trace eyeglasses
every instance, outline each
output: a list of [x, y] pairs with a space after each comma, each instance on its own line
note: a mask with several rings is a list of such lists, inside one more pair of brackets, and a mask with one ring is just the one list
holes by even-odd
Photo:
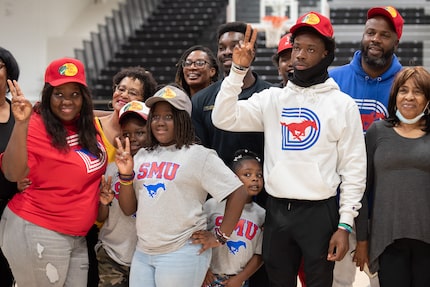
[[127, 92], [129, 96], [133, 97], [138, 98], [140, 97], [140, 93], [137, 91], [133, 89], [128, 89], [124, 86], [120, 85], [116, 85], [115, 87], [115, 91], [122, 95]]
[[169, 122], [173, 120], [173, 115], [167, 115], [163, 116], [157, 115], [153, 115], [151, 119], [152, 122], [160, 122], [158, 121], [163, 120], [165, 122]]
[[82, 98], [82, 95], [79, 93], [75, 92], [70, 95], [71, 96], [65, 97], [63, 93], [53, 93], [52, 96], [55, 100], [60, 101], [68, 100], [69, 101], [76, 101]]
[[191, 67], [194, 63], [195, 67], [201, 68], [205, 66], [207, 64], [209, 64], [210, 63], [202, 59], [199, 59], [195, 61], [188, 60], [184, 61], [182, 61], [182, 66], [183, 68], [187, 67]]

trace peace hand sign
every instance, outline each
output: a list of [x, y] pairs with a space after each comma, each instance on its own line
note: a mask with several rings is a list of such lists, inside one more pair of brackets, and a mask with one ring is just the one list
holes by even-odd
[[99, 199], [102, 204], [106, 206], [107, 205], [109, 205], [112, 201], [114, 197], [115, 193], [114, 192], [111, 188], [112, 182], [112, 176], [108, 176], [107, 181], [105, 175], [102, 175], [102, 178], [100, 188], [100, 195]]
[[125, 175], [129, 175], [133, 174], [133, 168], [134, 164], [132, 155], [130, 153], [130, 142], [128, 137], [125, 138], [125, 146], [124, 148], [121, 141], [118, 137], [116, 138], [115, 138], [118, 148], [116, 149], [116, 153], [115, 162], [118, 168], [118, 172], [121, 174]]
[[247, 24], [246, 32], [245, 33], [244, 40], [239, 42], [234, 48], [233, 53], [233, 63], [242, 67], [248, 68], [251, 64], [255, 56], [255, 51], [254, 47], [257, 37], [258, 32], [257, 29], [253, 29], [250, 24]]
[[11, 104], [12, 102], [12, 111], [16, 122], [23, 122], [28, 121], [31, 115], [32, 111], [32, 105], [29, 100], [26, 99], [17, 81], [15, 80], [12, 81], [8, 79], [7, 81], [12, 97]]

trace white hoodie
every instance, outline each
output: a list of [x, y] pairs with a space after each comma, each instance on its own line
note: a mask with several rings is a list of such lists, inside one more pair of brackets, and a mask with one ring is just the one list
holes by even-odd
[[231, 131], [255, 131], [264, 132], [265, 143], [264, 152], [264, 174], [266, 191], [273, 197], [304, 200], [322, 200], [336, 195], [340, 183], [340, 222], [353, 226], [353, 220], [358, 214], [358, 210], [361, 206], [360, 202], [365, 188], [366, 172], [366, 153], [361, 121], [357, 105], [351, 97], [340, 91], [338, 85], [330, 77], [326, 82], [306, 88], [300, 87], [289, 81], [285, 88], [272, 87], [255, 94], [246, 101], [238, 101], [236, 96], [240, 93], [244, 76], [232, 70], [224, 80], [216, 99], [212, 115], [213, 124], [220, 129]]

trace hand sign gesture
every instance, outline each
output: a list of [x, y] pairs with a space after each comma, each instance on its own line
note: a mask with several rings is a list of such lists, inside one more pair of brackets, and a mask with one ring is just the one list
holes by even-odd
[[8, 79], [7, 81], [12, 97], [11, 104], [12, 102], [12, 111], [16, 122], [23, 122], [28, 121], [31, 115], [32, 111], [32, 105], [29, 100], [26, 99], [17, 81], [15, 79], [12, 83], [12, 81]]
[[118, 168], [118, 172], [121, 174], [125, 175], [129, 175], [133, 174], [133, 168], [134, 164], [132, 155], [130, 153], [130, 142], [128, 137], [125, 138], [125, 148], [121, 142], [121, 141], [118, 137], [115, 139], [118, 147], [116, 151], [116, 153], [115, 162]]
[[102, 204], [106, 206], [107, 205], [111, 203], [114, 197], [114, 192], [111, 188], [112, 182], [112, 176], [108, 176], [107, 181], [105, 175], [102, 175], [102, 177], [100, 189], [100, 199], [99, 199]]
[[233, 53], [233, 63], [242, 67], [247, 68], [250, 66], [255, 56], [255, 51], [254, 47], [257, 37], [257, 33], [258, 33], [257, 29], [253, 29], [250, 24], [247, 24], [246, 32], [245, 33], [244, 40], [239, 42], [234, 48]]

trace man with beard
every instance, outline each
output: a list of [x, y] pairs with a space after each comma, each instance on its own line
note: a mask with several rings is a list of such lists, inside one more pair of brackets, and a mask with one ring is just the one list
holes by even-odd
[[[397, 10], [391, 6], [375, 7], [369, 9], [367, 15], [367, 19], [361, 43], [361, 50], [355, 52], [352, 60], [349, 64], [335, 68], [330, 71], [330, 75], [338, 84], [341, 90], [349, 95], [355, 100], [360, 111], [364, 133], [375, 120], [386, 118], [388, 115], [387, 109], [390, 89], [395, 76], [402, 67], [398, 59], [394, 53], [398, 46], [401, 37], [404, 20]], [[346, 256], [343, 260], [335, 263], [333, 287], [352, 287], [355, 279], [356, 265], [353, 261], [356, 257]], [[356, 238], [355, 229], [349, 236], [350, 252], [357, 248], [357, 252], [367, 249], [367, 238]], [[372, 287], [379, 286], [377, 278], [372, 278], [370, 281]], [[361, 228], [359, 221], [361, 222], [360, 215], [356, 219], [357, 229]], [[367, 228], [366, 219], [362, 228]]]
[[385, 7], [374, 7], [369, 9], [367, 15], [367, 19], [361, 42], [361, 47], [360, 51], [356, 51], [351, 62], [343, 66], [332, 69], [329, 74], [338, 84], [341, 90], [354, 98], [360, 110], [363, 126], [364, 133], [372, 122], [387, 117], [387, 109], [389, 92], [395, 75], [402, 67], [397, 57], [394, 53], [398, 46], [401, 37], [404, 20], [397, 10], [391, 6]]
[[[273, 87], [254, 94], [246, 101], [238, 100], [244, 78], [255, 55], [253, 47], [257, 33], [249, 26], [242, 41], [234, 47], [230, 74], [223, 80], [212, 113], [212, 119], [215, 126], [228, 131], [264, 131], [264, 168], [265, 186], [268, 196], [263, 238], [263, 256], [270, 283], [263, 286], [296, 286], [299, 267], [303, 257], [307, 287], [332, 287], [334, 261], [342, 260], [348, 250], [348, 236], [358, 212], [365, 186], [366, 172], [366, 154], [359, 111], [353, 99], [341, 91], [335, 81], [329, 77], [327, 70], [334, 58], [335, 44], [332, 26], [328, 18], [316, 12], [309, 12], [299, 17], [295, 25], [291, 27], [292, 55], [294, 72], [290, 74], [287, 85], [283, 88]], [[340, 190], [339, 206], [336, 198], [338, 186]]]

